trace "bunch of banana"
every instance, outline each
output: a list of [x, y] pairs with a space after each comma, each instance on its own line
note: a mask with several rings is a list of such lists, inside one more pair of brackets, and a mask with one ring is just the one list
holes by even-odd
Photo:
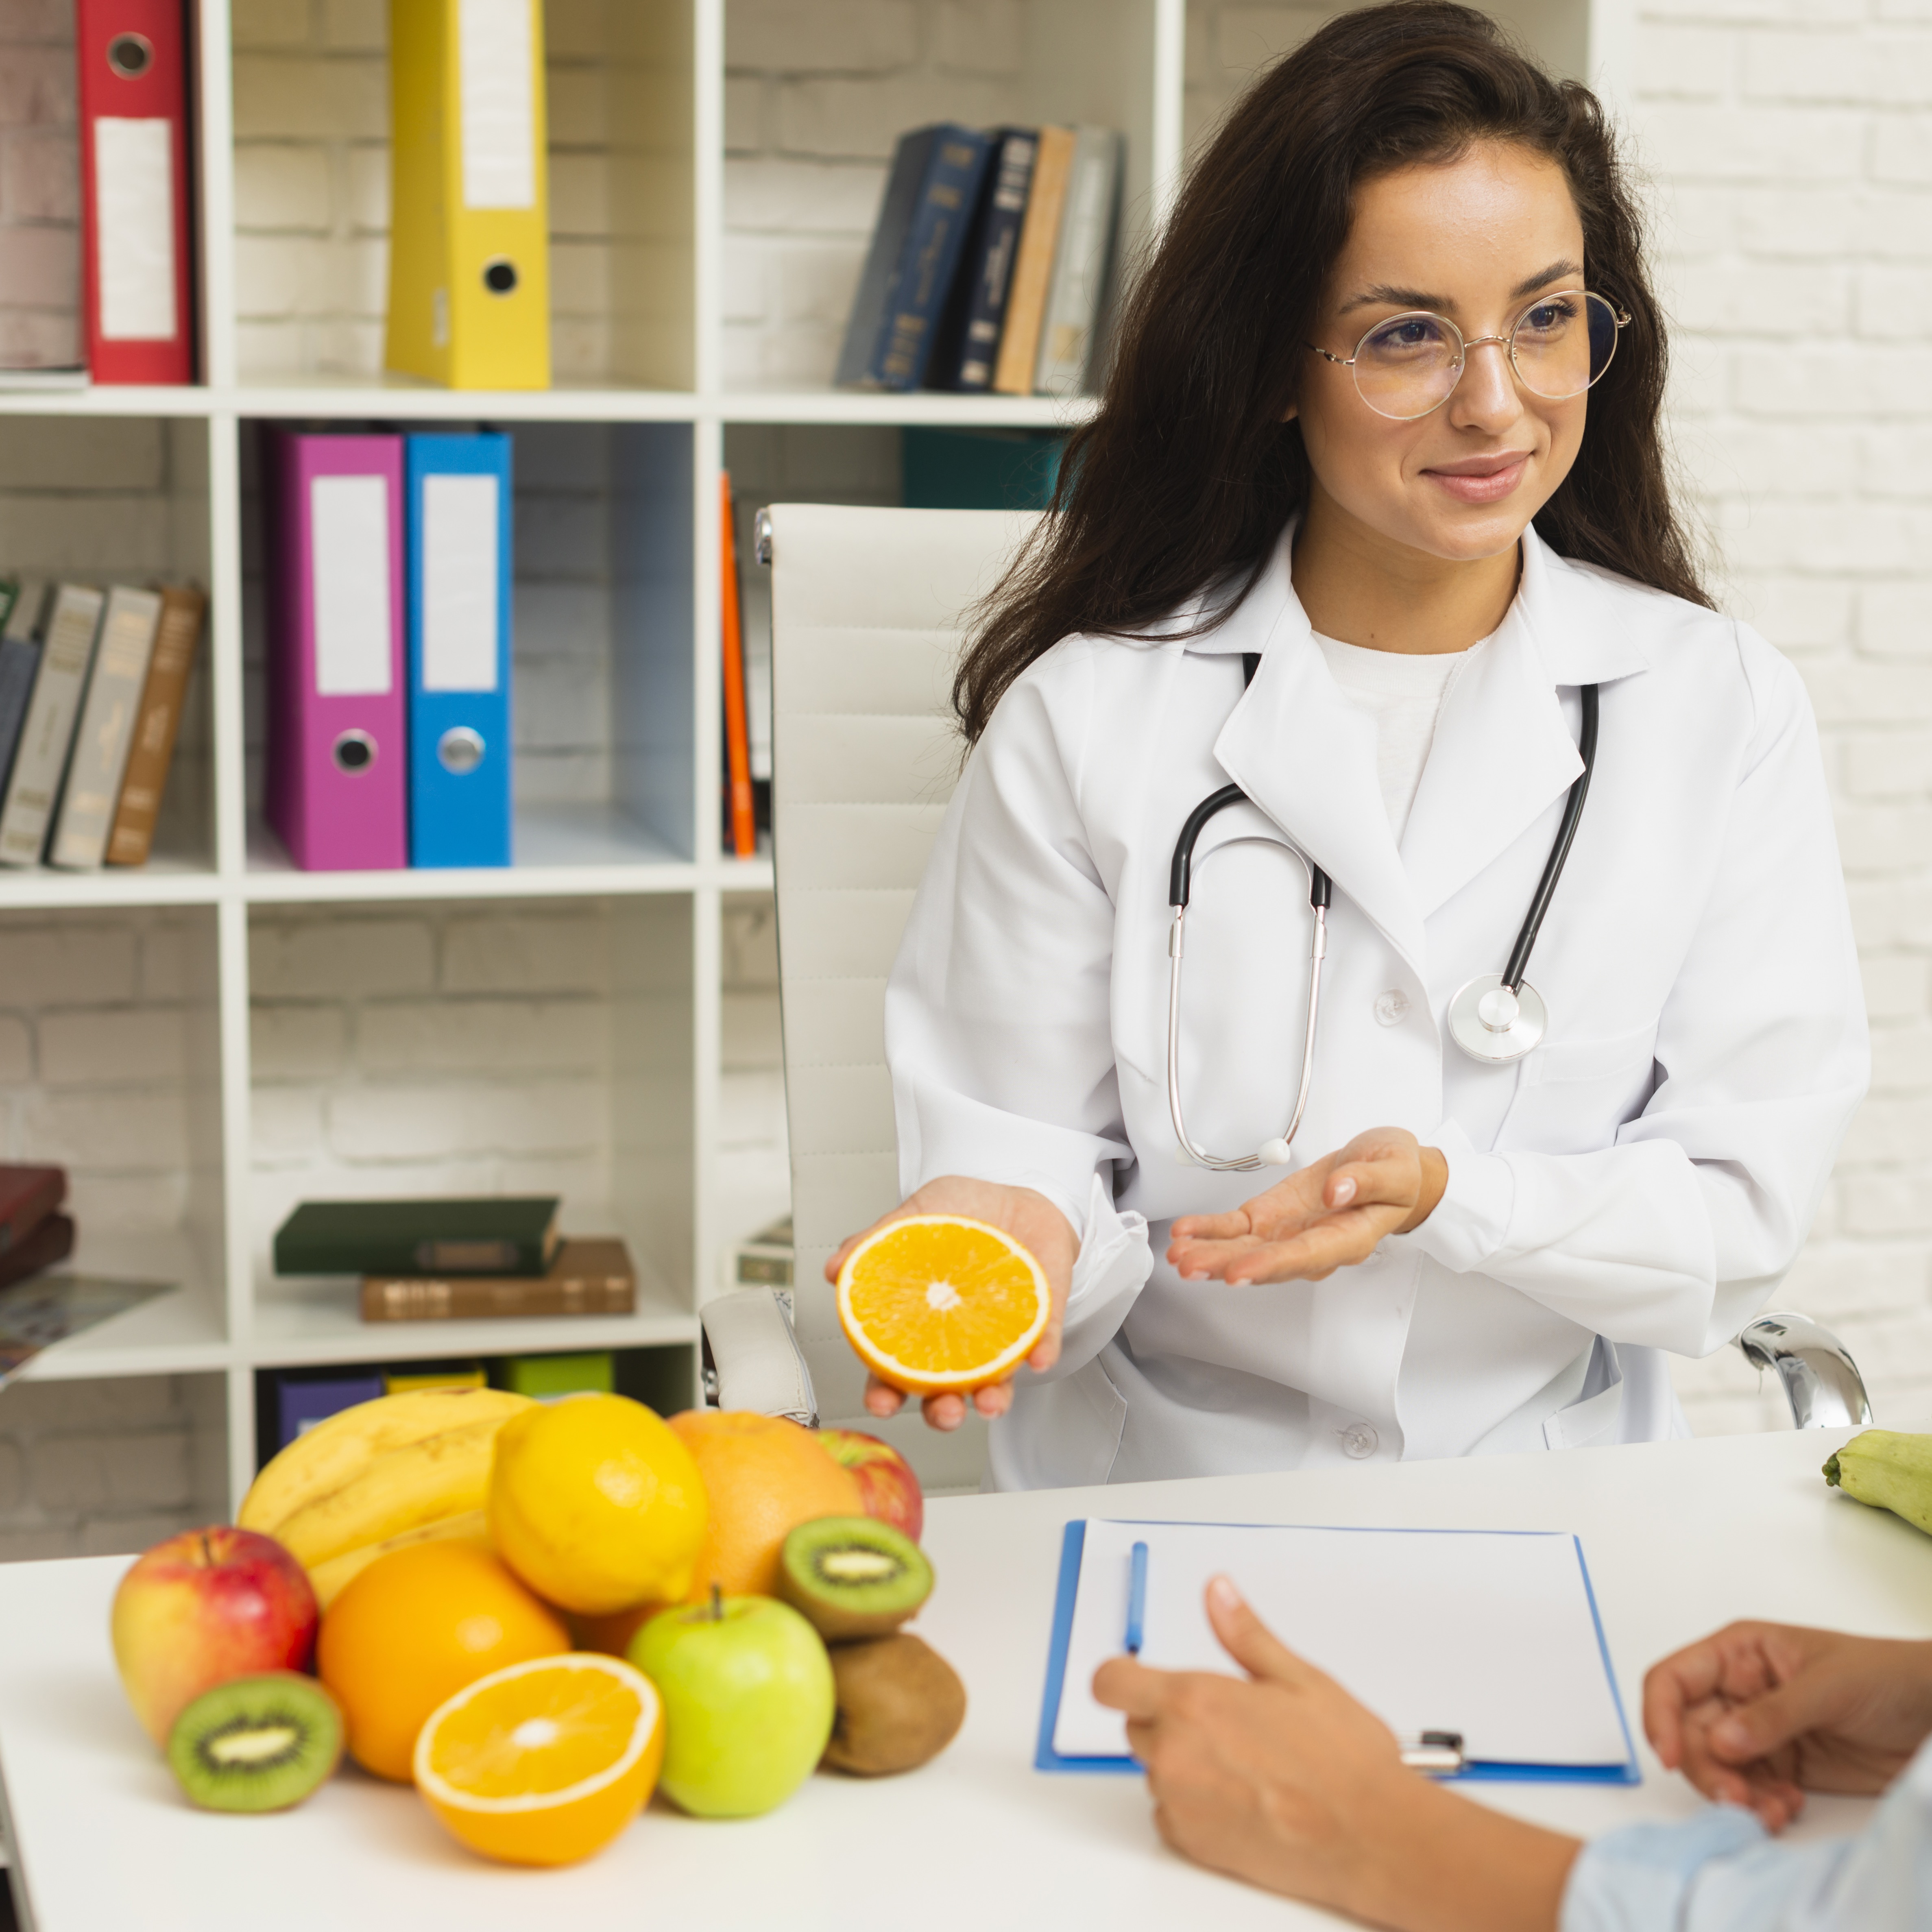
[[1888, 1510], [1924, 1532], [1932, 1534], [1932, 1436], [1870, 1430], [1852, 1438], [1822, 1466], [1827, 1481], [1862, 1503]]
[[352, 1578], [379, 1556], [412, 1544], [486, 1533], [485, 1508], [496, 1432], [510, 1416], [531, 1406], [528, 1397], [480, 1388], [413, 1390], [364, 1402], [328, 1418], [286, 1446], [260, 1472], [237, 1514], [238, 1526], [275, 1537], [305, 1566], [323, 1610]]

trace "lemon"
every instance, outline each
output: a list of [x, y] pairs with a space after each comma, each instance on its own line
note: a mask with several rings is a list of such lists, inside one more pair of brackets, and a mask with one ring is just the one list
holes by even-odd
[[532, 1408], [511, 1418], [497, 1432], [488, 1504], [490, 1528], [498, 1552], [538, 1595], [568, 1610], [586, 1615], [605, 1615], [644, 1601], [680, 1601], [688, 1591], [710, 1515], [706, 1491], [696, 1460], [674, 1432], [650, 1408], [620, 1395], [586, 1394]]

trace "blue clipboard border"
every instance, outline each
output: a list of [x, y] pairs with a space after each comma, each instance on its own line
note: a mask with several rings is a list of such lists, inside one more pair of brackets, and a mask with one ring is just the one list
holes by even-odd
[[[1142, 1766], [1130, 1756], [1062, 1755], [1054, 1748], [1053, 1737], [1064, 1687], [1067, 1659], [1087, 1522], [1070, 1520], [1064, 1528], [1034, 1766], [1039, 1772], [1140, 1774]], [[1621, 1764], [1563, 1766], [1475, 1760], [1439, 1781], [1554, 1783], [1634, 1786], [1642, 1783], [1642, 1775], [1580, 1538], [1573, 1534], [1570, 1539], [1580, 1567], [1601, 1660], [1627, 1751]], [[1280, 1527], [1317, 1528], [1370, 1534], [1498, 1534], [1546, 1535], [1551, 1532], [1379, 1529], [1370, 1525], [1222, 1525], [1232, 1528]]]

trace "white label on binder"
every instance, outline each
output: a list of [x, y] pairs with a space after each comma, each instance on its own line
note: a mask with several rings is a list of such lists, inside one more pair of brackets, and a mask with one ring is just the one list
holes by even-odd
[[100, 335], [106, 340], [173, 340], [177, 333], [171, 124], [166, 118], [100, 118], [94, 122], [95, 206]]
[[422, 686], [428, 692], [489, 692], [498, 685], [499, 479], [492, 475], [430, 474], [423, 479], [422, 544]]
[[532, 208], [536, 202], [532, 26], [530, 0], [460, 0], [458, 29], [463, 197], [466, 209]]
[[384, 476], [350, 475], [314, 477], [310, 485], [310, 562], [316, 694], [324, 697], [386, 694], [393, 688], [388, 484]]

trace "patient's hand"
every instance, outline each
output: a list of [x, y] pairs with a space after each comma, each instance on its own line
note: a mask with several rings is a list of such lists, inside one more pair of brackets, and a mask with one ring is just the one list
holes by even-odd
[[1126, 1713], [1129, 1746], [1146, 1768], [1158, 1830], [1178, 1852], [1253, 1884], [1409, 1932], [1552, 1932], [1577, 1844], [1455, 1796], [1405, 1768], [1389, 1729], [1332, 1680], [1287, 1649], [1268, 1630], [1225, 1577], [1208, 1586], [1208, 1612], [1218, 1638], [1250, 1681], [1208, 1672], [1162, 1672], [1124, 1657], [1104, 1664], [1094, 1680], [1098, 1701]]
[[[1079, 1244], [1065, 1215], [1045, 1196], [1033, 1190], [949, 1175], [930, 1181], [868, 1228], [849, 1237], [825, 1266], [826, 1278], [835, 1285], [845, 1258], [873, 1229], [910, 1216], [947, 1214], [977, 1220], [1001, 1229], [1030, 1250], [1047, 1276], [1052, 1310], [1046, 1330], [1025, 1361], [1036, 1372], [1049, 1369], [1059, 1358], [1066, 1302]], [[927, 1424], [944, 1432], [958, 1429], [966, 1418], [968, 1396], [946, 1392], [923, 1398], [922, 1409]], [[898, 1413], [906, 1400], [904, 1393], [868, 1374], [864, 1400], [868, 1413], [884, 1418]], [[1004, 1414], [1012, 1404], [1012, 1385], [1010, 1379], [970, 1392], [973, 1406], [988, 1419]]]
[[1770, 1623], [1737, 1622], [1665, 1659], [1647, 1673], [1644, 1694], [1645, 1729], [1662, 1762], [1684, 1774], [1706, 1797], [1752, 1809], [1773, 1832], [1781, 1830], [1802, 1810], [1804, 1790], [1870, 1794], [1885, 1789], [1932, 1730], [1932, 1643], [1876, 1640]]

